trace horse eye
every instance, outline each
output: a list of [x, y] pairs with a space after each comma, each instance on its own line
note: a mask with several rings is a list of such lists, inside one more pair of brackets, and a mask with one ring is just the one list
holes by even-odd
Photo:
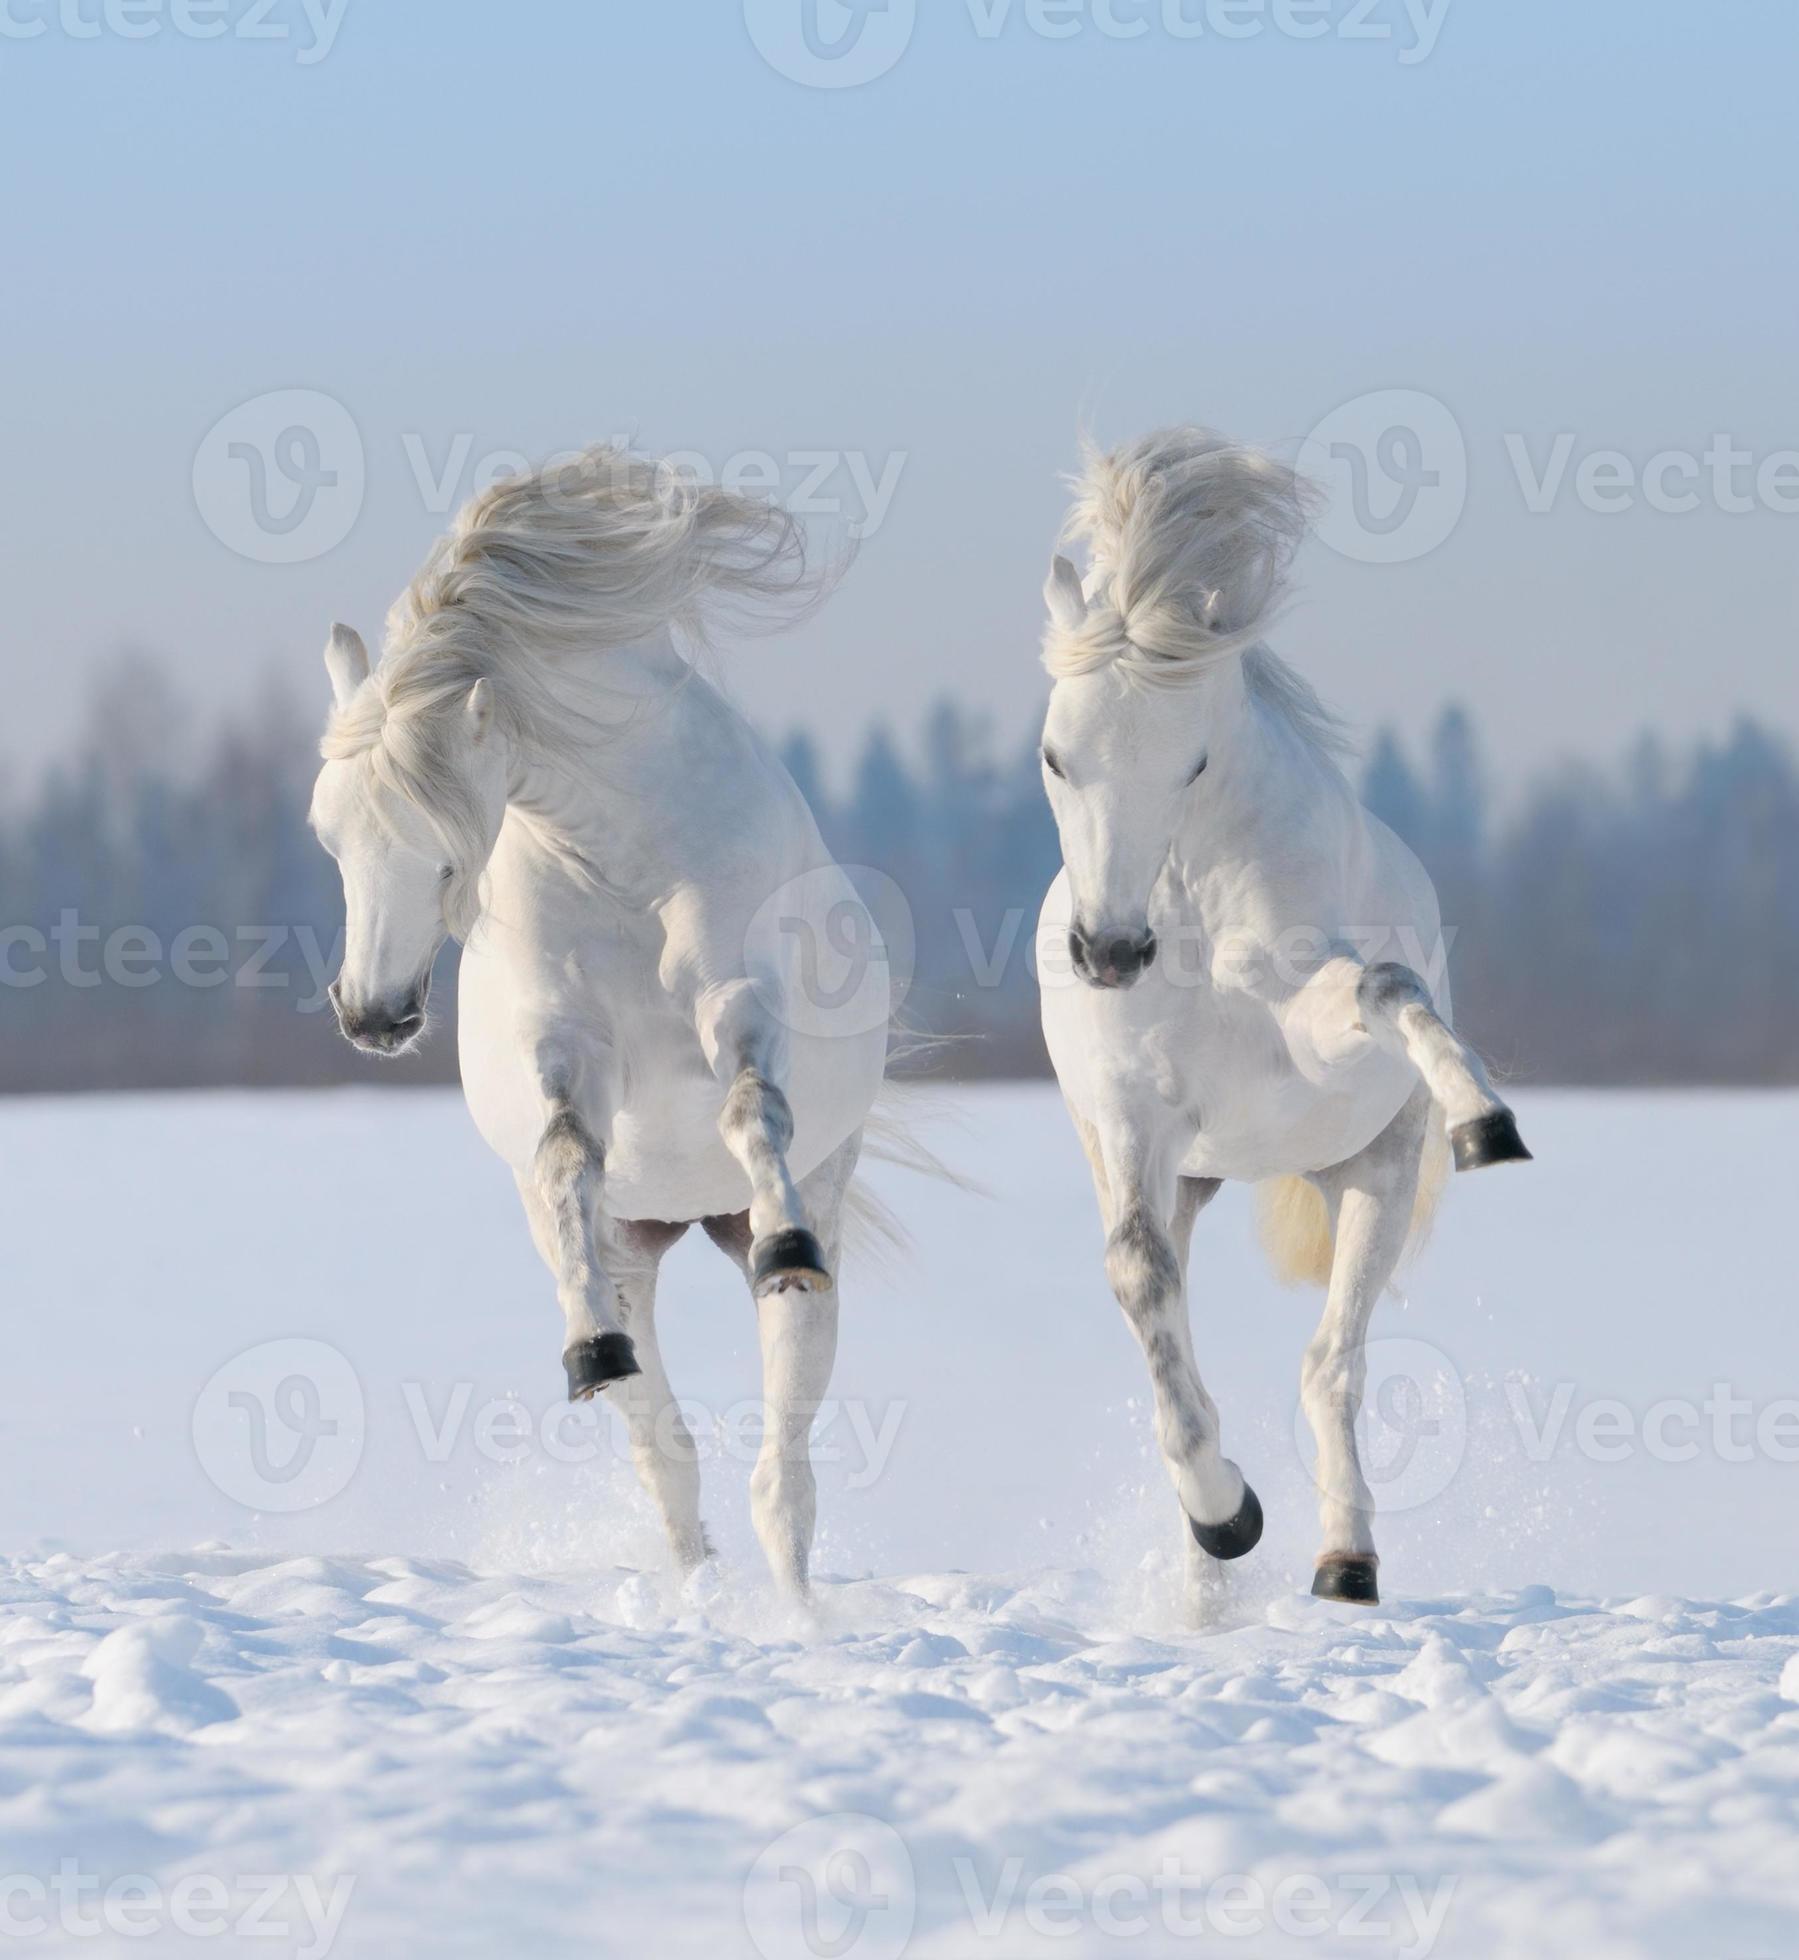
[[1205, 773], [1209, 762], [1209, 755], [1201, 758], [1198, 764], [1189, 780], [1190, 785], [1197, 782]]
[[1042, 752], [1042, 760], [1044, 765], [1052, 774], [1061, 779], [1066, 780], [1065, 773], [1059, 761], [1052, 751], [1046, 748]]
[[442, 885], [448, 884], [454, 875], [452, 866], [447, 865], [440, 867], [438, 882]]

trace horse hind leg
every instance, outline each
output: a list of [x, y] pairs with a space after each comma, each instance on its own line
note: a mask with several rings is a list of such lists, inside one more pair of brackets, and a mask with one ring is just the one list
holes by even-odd
[[1396, 1270], [1410, 1231], [1432, 1106], [1430, 1091], [1421, 1087], [1386, 1131], [1362, 1153], [1316, 1178], [1334, 1221], [1335, 1251], [1324, 1314], [1303, 1360], [1301, 1399], [1316, 1442], [1322, 1540], [1312, 1591], [1321, 1598], [1364, 1604], [1378, 1604], [1378, 1559], [1372, 1534], [1374, 1501], [1361, 1464], [1355, 1429], [1366, 1389], [1366, 1333], [1375, 1306]]
[[700, 1476], [698, 1448], [669, 1383], [660, 1349], [655, 1321], [656, 1289], [661, 1258], [683, 1235], [687, 1226], [631, 1222], [615, 1225], [617, 1288], [638, 1367], [637, 1373], [618, 1382], [613, 1395], [626, 1424], [633, 1460], [640, 1482], [658, 1506], [676, 1564], [685, 1576], [713, 1553], [700, 1516]]
[[[735, 1262], [753, 1287], [763, 1365], [764, 1436], [751, 1479], [752, 1520], [774, 1577], [783, 1590], [804, 1597], [810, 1582], [810, 1556], [816, 1521], [816, 1479], [811, 1460], [811, 1430], [829, 1386], [837, 1345], [839, 1302], [834, 1279], [821, 1286], [756, 1289], [755, 1241], [747, 1214], [702, 1221], [709, 1237]], [[858, 1133], [804, 1180], [801, 1193], [819, 1222], [821, 1270], [834, 1270], [840, 1246], [840, 1219], [862, 1141]]]
[[1478, 1055], [1439, 1017], [1424, 982], [1409, 968], [1394, 962], [1363, 969], [1356, 983], [1356, 1007], [1362, 1025], [1382, 1045], [1412, 1062], [1444, 1113], [1458, 1172], [1506, 1162], [1529, 1161], [1532, 1154], [1523, 1143], [1513, 1112], [1495, 1092]]

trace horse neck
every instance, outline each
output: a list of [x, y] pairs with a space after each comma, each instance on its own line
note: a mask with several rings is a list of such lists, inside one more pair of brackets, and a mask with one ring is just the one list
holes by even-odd
[[1323, 778], [1331, 774], [1283, 717], [1252, 694], [1239, 659], [1231, 659], [1228, 670], [1204, 684], [1217, 691], [1207, 710], [1214, 732], [1207, 763], [1211, 792], [1187, 819], [1177, 845], [1179, 857], [1194, 866], [1268, 856], [1292, 836], [1297, 811], [1316, 804], [1328, 790]]
[[702, 684], [665, 630], [646, 640], [606, 651], [598, 687], [571, 698], [571, 726], [587, 713], [600, 724], [581, 754], [546, 753], [520, 748], [513, 755], [508, 807], [557, 852], [572, 853], [599, 867], [647, 863], [654, 855], [655, 840], [665, 814], [655, 793], [657, 732], [679, 709], [683, 689]]

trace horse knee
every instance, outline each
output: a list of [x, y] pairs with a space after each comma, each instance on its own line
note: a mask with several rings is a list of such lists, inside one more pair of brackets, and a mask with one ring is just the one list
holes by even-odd
[[585, 1180], [602, 1175], [604, 1164], [604, 1148], [589, 1134], [573, 1107], [562, 1103], [555, 1108], [539, 1142], [532, 1167], [540, 1193], [552, 1206], [560, 1203]]
[[752, 1512], [764, 1517], [795, 1511], [804, 1512], [815, 1500], [816, 1480], [809, 1457], [806, 1453], [792, 1454], [770, 1450], [764, 1453], [753, 1468], [750, 1483]]
[[1365, 1379], [1365, 1365], [1360, 1356], [1335, 1345], [1318, 1346], [1315, 1342], [1307, 1351], [1301, 1368], [1301, 1400], [1310, 1418], [1336, 1414], [1352, 1421], [1359, 1411]]
[[745, 1068], [737, 1075], [727, 1094], [718, 1125], [726, 1138], [756, 1138], [783, 1155], [791, 1145], [795, 1125], [789, 1101], [783, 1091], [754, 1068]]
[[1172, 1243], [1140, 1204], [1127, 1211], [1109, 1237], [1106, 1250], [1106, 1267], [1109, 1283], [1124, 1312], [1136, 1325], [1145, 1321], [1181, 1292], [1180, 1266]]
[[1432, 1009], [1431, 998], [1420, 977], [1411, 969], [1397, 962], [1385, 962], [1366, 968], [1359, 977], [1356, 988], [1357, 1009], [1363, 1018], [1390, 1019], [1406, 1006], [1417, 1005]]

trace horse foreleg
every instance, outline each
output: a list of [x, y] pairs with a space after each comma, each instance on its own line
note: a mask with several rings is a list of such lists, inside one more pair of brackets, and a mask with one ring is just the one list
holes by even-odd
[[1107, 1225], [1106, 1270], [1112, 1290], [1145, 1355], [1151, 1379], [1156, 1437], [1195, 1543], [1212, 1558], [1229, 1561], [1248, 1553], [1261, 1538], [1263, 1519], [1259, 1501], [1236, 1464], [1221, 1454], [1219, 1413], [1197, 1370], [1186, 1301], [1184, 1245], [1198, 1211], [1217, 1188], [1211, 1182], [1155, 1174], [1139, 1141], [1124, 1134], [1110, 1139], [1076, 1118], [1093, 1167], [1102, 1215]]
[[1374, 1502], [1361, 1467], [1355, 1429], [1366, 1388], [1365, 1340], [1373, 1310], [1398, 1265], [1410, 1230], [1431, 1113], [1431, 1093], [1422, 1087], [1382, 1135], [1355, 1157], [1315, 1177], [1332, 1216], [1335, 1251], [1324, 1315], [1304, 1357], [1301, 1399], [1316, 1441], [1322, 1540], [1312, 1591], [1319, 1597], [1370, 1604], [1378, 1602], [1377, 1558], [1372, 1532]]
[[585, 1400], [612, 1382], [640, 1372], [632, 1342], [622, 1327], [616, 1286], [605, 1269], [600, 1236], [599, 1204], [604, 1172], [603, 1149], [567, 1090], [556, 1085], [546, 1091], [547, 1119], [529, 1171], [517, 1178], [539, 1248], [555, 1276], [565, 1323], [564, 1362], [571, 1401]]
[[1458, 1171], [1502, 1162], [1530, 1160], [1512, 1112], [1495, 1092], [1478, 1055], [1439, 1017], [1424, 981], [1409, 968], [1394, 962], [1361, 969], [1354, 978], [1354, 1003], [1361, 1027], [1381, 1046], [1411, 1063], [1444, 1113]]
[[703, 1005], [699, 1028], [703, 1049], [726, 1093], [718, 1127], [725, 1146], [749, 1179], [750, 1279], [757, 1297], [789, 1290], [823, 1292], [833, 1284], [830, 1268], [788, 1167], [787, 1154], [793, 1139], [794, 1119], [784, 1087], [786, 1044], [784, 1029], [746, 979], [717, 990]]

